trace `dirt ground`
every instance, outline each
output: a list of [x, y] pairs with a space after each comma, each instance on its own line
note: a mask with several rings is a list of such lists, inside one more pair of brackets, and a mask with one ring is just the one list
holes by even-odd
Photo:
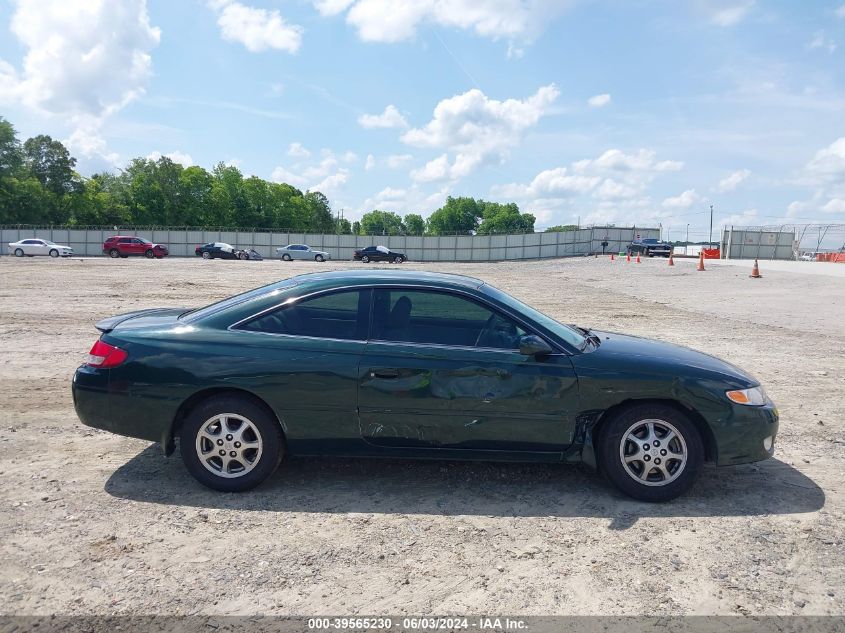
[[589, 258], [526, 263], [405, 265], [412, 268], [465, 273], [491, 282], [563, 321], [653, 337], [714, 353], [756, 374], [780, 408], [782, 417], [775, 458], [758, 464], [706, 470], [690, 494], [669, 504], [647, 505], [624, 497], [586, 468], [568, 466], [315, 459], [287, 461], [267, 484], [248, 494], [226, 495], [203, 489], [187, 474], [178, 456], [164, 458], [157, 446], [84, 427], [75, 417], [70, 394], [71, 375], [98, 336], [92, 324], [101, 317], [151, 306], [196, 306], [283, 277], [321, 269], [348, 267], [349, 261], [330, 264], [177, 260], [54, 260], [2, 257], [0, 261], [0, 488], [0, 611], [5, 614], [522, 614], [845, 614], [845, 278], [762, 269], [763, 279], [749, 280], [747, 266], [712, 266], [700, 273], [689, 260], [668, 268], [664, 259], [634, 264]]

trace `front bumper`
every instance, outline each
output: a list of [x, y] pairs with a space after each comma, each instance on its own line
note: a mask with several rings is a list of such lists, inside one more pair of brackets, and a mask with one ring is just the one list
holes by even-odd
[[779, 427], [779, 412], [772, 402], [765, 405], [757, 407], [734, 404], [727, 419], [722, 421], [717, 432], [718, 465], [740, 464], [765, 460], [773, 456], [776, 438]]

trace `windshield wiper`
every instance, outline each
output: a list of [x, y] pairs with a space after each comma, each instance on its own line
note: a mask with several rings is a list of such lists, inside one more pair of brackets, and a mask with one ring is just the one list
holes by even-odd
[[570, 327], [571, 327], [583, 333], [585, 337], [585, 342], [581, 349], [585, 349], [587, 343], [592, 342], [597, 349], [601, 344], [601, 339], [597, 334], [593, 333], [591, 329], [581, 327], [570, 323]]

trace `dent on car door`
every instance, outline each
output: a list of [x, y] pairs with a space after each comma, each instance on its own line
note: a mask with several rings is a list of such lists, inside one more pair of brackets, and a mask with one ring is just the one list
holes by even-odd
[[289, 449], [293, 454], [321, 454], [354, 452], [362, 444], [358, 430], [357, 401], [360, 359], [364, 351], [369, 314], [370, 290], [347, 290], [331, 292], [304, 298], [238, 326], [240, 345], [248, 345], [250, 361], [238, 370], [248, 387], [267, 401], [282, 420]]
[[359, 411], [362, 438], [370, 444], [385, 447], [439, 449], [561, 452], [573, 442], [578, 401], [578, 382], [567, 356], [550, 356], [543, 360], [519, 354], [517, 339], [523, 331], [508, 317], [497, 316], [496, 331], [488, 332], [492, 311], [473, 301], [447, 293], [393, 289], [375, 291], [373, 306], [373, 327], [361, 368]]

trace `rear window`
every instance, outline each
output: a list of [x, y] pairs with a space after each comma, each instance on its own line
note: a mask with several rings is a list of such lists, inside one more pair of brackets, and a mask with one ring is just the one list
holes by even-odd
[[280, 293], [284, 290], [294, 287], [298, 282], [292, 279], [288, 279], [280, 282], [275, 282], [211, 304], [207, 306], [188, 311], [182, 314], [179, 318], [189, 323], [197, 321], [235, 306], [263, 296], [267, 296]]

